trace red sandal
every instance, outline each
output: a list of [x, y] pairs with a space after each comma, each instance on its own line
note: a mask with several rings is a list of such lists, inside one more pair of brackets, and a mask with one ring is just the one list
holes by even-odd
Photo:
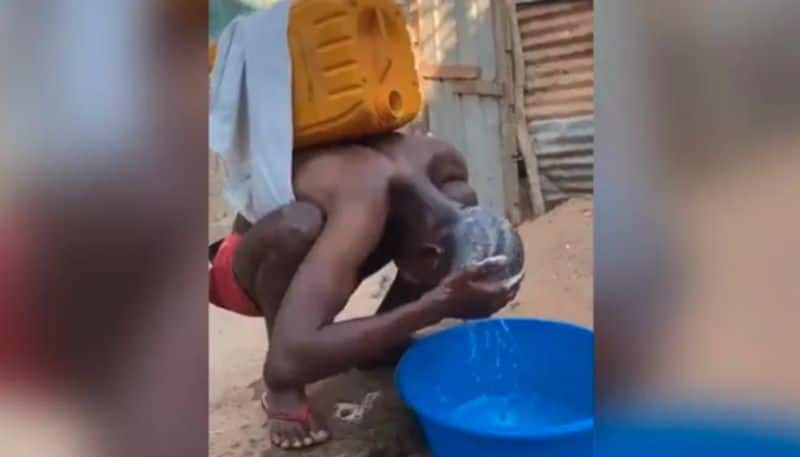
[[[330, 439], [330, 433], [325, 430], [311, 430], [311, 418], [312, 414], [310, 404], [306, 403], [302, 405], [293, 411], [276, 411], [269, 408], [266, 399], [266, 392], [261, 397], [261, 405], [269, 419], [273, 419], [288, 422], [292, 422], [301, 425], [304, 429], [312, 434], [312, 439], [314, 443], [308, 446], [314, 446], [322, 444]], [[321, 440], [313, 438], [313, 433], [325, 432], [325, 438]]]
[[294, 411], [276, 411], [269, 408], [266, 399], [266, 394], [262, 394], [261, 401], [262, 407], [270, 419], [274, 419], [284, 421], [298, 423], [304, 426], [305, 430], [310, 430], [311, 408], [308, 403], [303, 404]]

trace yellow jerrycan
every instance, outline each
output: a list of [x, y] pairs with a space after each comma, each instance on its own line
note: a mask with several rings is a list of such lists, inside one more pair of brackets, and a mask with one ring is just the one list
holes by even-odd
[[[393, 0], [292, 0], [289, 19], [288, 36], [292, 66], [294, 145], [298, 148], [342, 141], [368, 135], [393, 131], [412, 121], [421, 110], [421, 96], [411, 43], [403, 11]], [[216, 55], [216, 42], [209, 44], [209, 61], [212, 68]]]
[[290, 12], [288, 32], [292, 65], [294, 142], [297, 148], [341, 141], [362, 136], [392, 131], [412, 121], [420, 111], [421, 98], [410, 38], [403, 11], [393, 0], [293, 0]]

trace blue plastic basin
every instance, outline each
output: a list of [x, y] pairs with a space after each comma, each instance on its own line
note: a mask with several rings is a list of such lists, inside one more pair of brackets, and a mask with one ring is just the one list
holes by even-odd
[[464, 324], [426, 337], [411, 347], [402, 358], [397, 368], [396, 383], [402, 398], [418, 417], [432, 454], [437, 457], [576, 457], [592, 455], [593, 405], [593, 334], [589, 330], [565, 323], [533, 319], [491, 319]]

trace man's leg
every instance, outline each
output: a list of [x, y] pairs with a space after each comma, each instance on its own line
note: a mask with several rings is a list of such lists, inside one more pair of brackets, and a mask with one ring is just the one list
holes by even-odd
[[[310, 203], [295, 202], [272, 212], [260, 220], [248, 230], [234, 255], [234, 272], [242, 287], [260, 308], [264, 315], [269, 339], [284, 295], [295, 273], [322, 230], [324, 219], [322, 211]], [[330, 437], [323, 424], [311, 417], [304, 386], [279, 390], [267, 385], [267, 399], [271, 441], [277, 446], [299, 448], [325, 441]], [[265, 362], [263, 379], [267, 379]]]

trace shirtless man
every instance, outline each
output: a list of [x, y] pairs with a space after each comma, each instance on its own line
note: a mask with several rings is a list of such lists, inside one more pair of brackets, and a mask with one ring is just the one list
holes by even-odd
[[[423, 136], [394, 134], [360, 144], [295, 152], [293, 184], [297, 201], [267, 215], [252, 225], [240, 216], [235, 220], [233, 234], [213, 249], [212, 302], [240, 313], [265, 316], [270, 346], [263, 373], [268, 392], [264, 400], [269, 418], [270, 440], [282, 448], [303, 448], [330, 439], [323, 423], [312, 416], [304, 386], [355, 367], [370, 364], [407, 345], [413, 333], [447, 318], [489, 317], [515, 297], [519, 283], [492, 281], [488, 277], [506, 265], [503, 259], [492, 259], [451, 273], [445, 238], [459, 216], [459, 208], [477, 205], [476, 194], [467, 183], [467, 166], [458, 152], [447, 143]], [[398, 274], [376, 316], [334, 323], [335, 316], [341, 311], [360, 282], [392, 260], [398, 267]]]

